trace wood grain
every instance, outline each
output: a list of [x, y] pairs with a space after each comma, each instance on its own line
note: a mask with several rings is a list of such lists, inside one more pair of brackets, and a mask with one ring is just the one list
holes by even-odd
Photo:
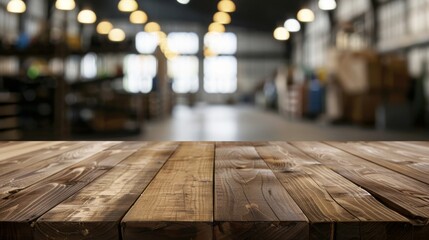
[[170, 158], [123, 219], [122, 224], [123, 239], [199, 239], [211, 239], [212, 235], [213, 207], [213, 161], [214, 143], [196, 143], [188, 142], [182, 144]]
[[143, 191], [177, 147], [178, 143], [167, 142], [161, 143], [145, 143], [143, 147], [141, 143], [131, 143], [127, 142], [108, 149], [115, 152], [123, 146], [127, 152], [131, 151], [133, 154], [77, 193], [68, 199], [46, 213], [36, 222], [35, 233], [35, 239], [120, 239], [120, 220], [130, 208]]
[[[66, 168], [19, 192], [9, 196], [0, 201], [0, 239], [4, 239], [11, 235], [11, 231], [18, 231], [26, 239], [31, 239], [33, 236], [33, 222], [39, 217], [81, 189], [99, 176], [103, 174], [132, 153], [132, 151], [108, 150], [99, 147], [95, 148], [101, 151], [91, 155]], [[107, 147], [113, 143], [106, 143], [101, 146]], [[9, 228], [13, 223], [17, 228]]]
[[226, 142], [216, 146], [215, 173], [215, 217], [216, 225], [214, 233], [216, 239], [259, 239], [264, 236], [267, 239], [308, 239], [308, 224], [307, 219], [304, 214], [289, 194], [283, 187], [274, 174], [260, 157], [253, 146], [242, 146], [235, 144], [229, 146]]
[[336, 148], [317, 142], [296, 142], [292, 144], [323, 164], [366, 190], [378, 199], [383, 204], [406, 217], [416, 226], [426, 229], [429, 217], [429, 186], [426, 184], [373, 163], [360, 158]]
[[[403, 156], [413, 158], [413, 161], [416, 161], [415, 165], [419, 166], [417, 165], [423, 164], [425, 165], [429, 163], [429, 147], [426, 147], [419, 145], [407, 142], [370, 142], [366, 144], [388, 151], [390, 151]], [[421, 162], [423, 163], [418, 163]]]
[[6, 160], [13, 157], [28, 153], [34, 151], [39, 150], [42, 148], [52, 146], [60, 143], [62, 142], [47, 142], [35, 141], [33, 142], [14, 142], [14, 144], [0, 148], [1, 153], [0, 156], [0, 161]]
[[0, 197], [3, 198], [20, 191], [43, 179], [48, 177], [60, 171], [101, 151], [121, 142], [86, 142], [88, 143], [83, 143], [76, 149], [62, 153], [62, 154], [45, 159], [41, 161], [39, 157], [36, 162], [32, 161], [30, 165], [26, 165], [25, 168], [15, 170], [7, 173], [0, 176]]
[[[303, 211], [310, 221], [310, 235], [312, 239], [345, 239], [354, 236], [359, 236], [370, 239], [374, 232], [389, 239], [407, 239], [411, 237], [410, 224], [406, 218], [384, 206], [366, 191], [297, 149], [288, 143], [280, 142], [272, 142], [272, 143], [257, 147], [257, 151], [266, 162]], [[396, 232], [391, 229], [398, 229]], [[408, 231], [398, 231], [408, 229]]]
[[393, 152], [393, 151], [375, 147], [363, 142], [326, 142], [330, 145], [365, 159], [379, 165], [415, 179], [425, 183], [429, 184], [429, 162], [423, 162], [417, 161], [413, 158], [398, 154]]

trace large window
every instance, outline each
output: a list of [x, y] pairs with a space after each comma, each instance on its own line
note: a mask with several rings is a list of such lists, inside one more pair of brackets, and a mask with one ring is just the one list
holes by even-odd
[[235, 34], [231, 33], [209, 33], [205, 35], [204, 42], [207, 54], [204, 60], [204, 90], [208, 93], [234, 93], [237, 89], [237, 60], [234, 55], [237, 50], [237, 38]]
[[180, 32], [175, 32], [168, 34], [167, 42], [169, 50], [178, 55], [168, 60], [168, 73], [169, 77], [173, 80], [173, 91], [177, 93], [194, 93], [198, 91], [199, 87], [199, 79], [198, 75], [199, 71], [199, 63], [198, 59], [196, 55], [199, 49], [199, 40], [198, 35], [194, 33]]
[[124, 60], [124, 86], [125, 90], [135, 93], [139, 92], [146, 93], [150, 92], [153, 87], [153, 81], [156, 75], [157, 71], [157, 61], [155, 57], [151, 55], [133, 55], [127, 55]]

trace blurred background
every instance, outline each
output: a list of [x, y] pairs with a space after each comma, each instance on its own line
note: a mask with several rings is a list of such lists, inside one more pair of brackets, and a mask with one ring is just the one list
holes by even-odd
[[0, 0], [0, 140], [101, 139], [156, 140], [427, 140], [429, 135], [429, 83], [428, 76], [429, 42], [429, 0], [214, 0]]

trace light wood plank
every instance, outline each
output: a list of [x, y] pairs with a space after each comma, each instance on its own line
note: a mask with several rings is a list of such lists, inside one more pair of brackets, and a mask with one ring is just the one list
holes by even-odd
[[60, 171], [53, 174], [39, 182], [27, 188], [0, 201], [0, 239], [5, 239], [13, 235], [17, 239], [33, 239], [33, 231], [34, 221], [42, 215], [81, 189], [99, 176], [103, 174], [134, 152], [133, 151], [107, 150], [107, 147], [112, 145], [111, 141], [110, 143], [94, 143], [91, 149], [98, 151], [93, 154], [89, 155], [76, 163]]
[[375, 147], [363, 142], [326, 142], [330, 145], [365, 159], [379, 165], [410, 177], [420, 181], [424, 183], [429, 184], [429, 162], [419, 162], [412, 158], [406, 156], [400, 155], [389, 150], [385, 150], [381, 148]]
[[[368, 144], [375, 147], [380, 148], [384, 150], [393, 152], [400, 155], [413, 158], [413, 160], [418, 161], [424, 162], [425, 166], [429, 161], [429, 147], [425, 147], [420, 145], [415, 144], [406, 142], [369, 142]], [[416, 161], [415, 165], [420, 165]]]
[[211, 239], [212, 235], [213, 207], [213, 179], [214, 143], [189, 143], [182, 143], [176, 151], [167, 162], [123, 219], [122, 224], [123, 240], [133, 239]]
[[429, 186], [426, 184], [373, 163], [328, 145], [318, 142], [293, 142], [292, 144], [323, 164], [366, 190], [378, 199], [382, 203], [411, 220], [414, 228], [418, 228], [422, 231], [429, 230], [427, 225], [429, 218]]
[[[56, 239], [120, 239], [120, 220], [130, 208], [143, 191], [177, 147], [179, 143], [167, 142], [160, 143], [146, 143], [143, 147], [128, 158], [117, 165], [111, 170], [100, 177], [84, 188], [79, 192], [46, 213], [37, 221], [35, 229], [35, 239], [45, 239], [49, 238]], [[128, 143], [122, 144], [129, 151], [142, 144], [134, 143], [134, 147]], [[116, 146], [108, 150], [119, 148], [120, 150], [122, 146]]]
[[412, 231], [408, 219], [386, 207], [379, 202], [366, 191], [297, 149], [288, 143], [282, 142], [274, 142], [256, 148], [258, 152], [272, 170], [300, 207], [311, 222], [310, 235], [312, 239], [342, 239], [355, 237], [359, 238], [372, 239], [375, 235], [389, 239], [410, 239]]
[[1, 153], [0, 156], [0, 161], [6, 160], [10, 158], [28, 153], [39, 150], [39, 149], [51, 146], [58, 144], [63, 142], [49, 142], [35, 141], [32, 141], [28, 142], [15, 142], [13, 145], [2, 148], [0, 148]]
[[23, 169], [18, 169], [7, 173], [0, 176], [0, 197], [3, 198], [20, 191], [33, 184], [58, 172], [101, 151], [121, 142], [87, 142], [81, 144], [81, 147], [47, 159], [38, 158], [39, 161], [27, 166]]
[[229, 145], [225, 142], [216, 146], [215, 173], [215, 217], [216, 225], [214, 233], [216, 239], [309, 239], [308, 221], [304, 214], [295, 202], [263, 160], [259, 156], [254, 147], [244, 144], [241, 146], [236, 143]]

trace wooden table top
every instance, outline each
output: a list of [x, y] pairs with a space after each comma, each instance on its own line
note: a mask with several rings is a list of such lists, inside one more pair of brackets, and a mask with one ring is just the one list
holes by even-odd
[[429, 239], [429, 142], [117, 142], [0, 142], [0, 239], [236, 239]]

